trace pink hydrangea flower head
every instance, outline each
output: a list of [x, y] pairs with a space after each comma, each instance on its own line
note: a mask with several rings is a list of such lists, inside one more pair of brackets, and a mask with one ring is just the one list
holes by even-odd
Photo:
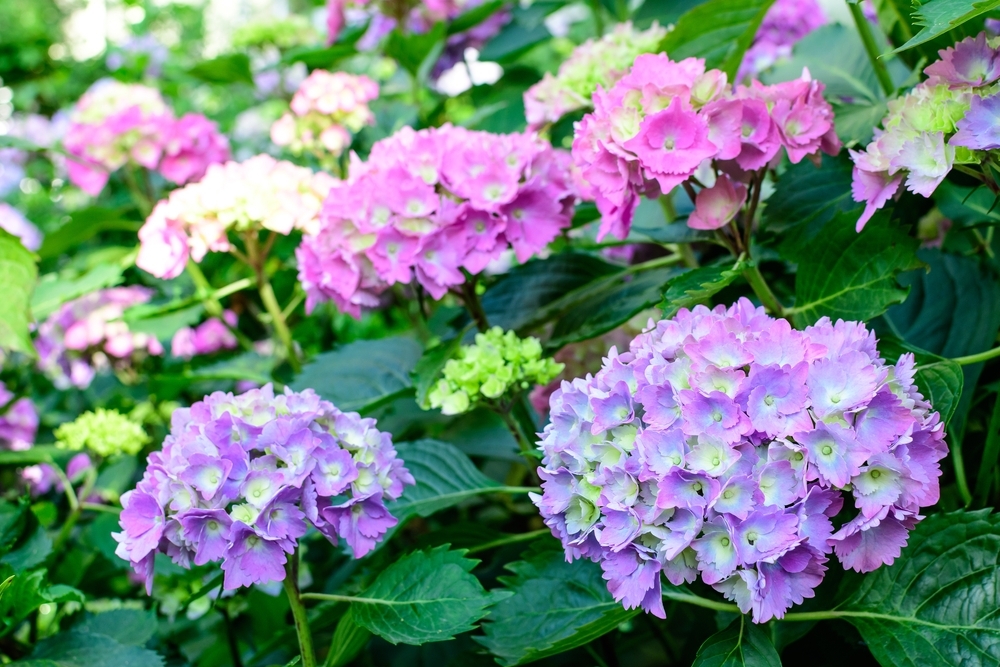
[[[845, 566], [865, 573], [894, 561], [923, 508], [938, 502], [940, 461], [947, 453], [942, 421], [913, 385], [913, 355], [903, 355], [894, 366], [879, 356], [874, 336], [862, 323], [822, 320], [799, 332], [743, 299], [730, 307], [682, 309], [673, 319], [652, 323], [621, 354], [613, 347], [596, 374], [564, 382], [550, 397], [550, 422], [540, 436], [542, 493], [531, 495], [546, 524], [562, 542], [568, 559], [587, 558], [601, 564], [610, 593], [628, 609], [638, 606], [662, 618], [661, 573], [675, 586], [701, 578], [762, 624], [812, 596], [834, 554]], [[852, 517], [836, 532], [831, 520], [846, 504]]]
[[375, 420], [343, 412], [311, 391], [274, 393], [271, 384], [237, 395], [215, 392], [190, 407], [176, 411], [162, 449], [149, 456], [145, 473], [136, 488], [122, 495], [121, 532], [112, 534], [118, 542], [117, 554], [130, 563], [151, 592], [154, 554], [161, 551], [183, 568], [221, 561], [226, 590], [284, 580], [286, 560], [311, 524], [334, 544], [342, 537], [357, 559], [367, 554], [397, 521], [386, 509], [386, 501], [397, 499], [414, 480], [397, 457], [389, 434], [377, 430]]
[[589, 191], [602, 215], [598, 240], [609, 234], [625, 239], [640, 196], [655, 198], [682, 184], [690, 185], [699, 168], [732, 171], [731, 160], [744, 172], [769, 168], [784, 147], [792, 163], [821, 152], [835, 154], [841, 147], [834, 130], [832, 109], [822, 96], [823, 84], [810, 79], [806, 71], [800, 80], [768, 86], [756, 82], [730, 90], [724, 72], [705, 69], [704, 61], [692, 57], [676, 63], [663, 54], [638, 55], [629, 71], [609, 89], [598, 88], [593, 97], [594, 111], [576, 125], [572, 155], [583, 179], [591, 185]]
[[225, 136], [220, 134], [216, 124], [199, 114], [187, 114], [172, 124], [163, 137], [163, 156], [158, 171], [167, 179], [179, 185], [199, 180], [203, 177], [209, 165], [225, 162], [229, 159], [229, 143]]
[[258, 155], [240, 163], [210, 164], [203, 179], [171, 192], [168, 198], [159, 202], [139, 232], [141, 245], [136, 265], [160, 278], [174, 278], [182, 272], [189, 258], [199, 263], [208, 252], [227, 252], [230, 248], [228, 232], [250, 232], [264, 229], [287, 235], [294, 229], [312, 233], [319, 228], [318, 214], [323, 200], [335, 182], [333, 178], [322, 172], [315, 173], [308, 169], [264, 155]]
[[196, 327], [183, 327], [174, 334], [171, 343], [171, 352], [173, 356], [189, 359], [198, 356], [211, 354], [223, 350], [235, 349], [238, 342], [231, 329], [237, 327], [237, 314], [230, 310], [226, 310], [223, 314], [223, 319], [212, 317]]
[[577, 193], [568, 153], [556, 150], [532, 134], [496, 135], [447, 125], [418, 131], [406, 128], [374, 145], [367, 161], [353, 160], [348, 178], [332, 188], [323, 206], [319, 231], [307, 233], [297, 252], [300, 279], [307, 293], [307, 309], [330, 299], [343, 311], [359, 317], [361, 307], [377, 306], [379, 294], [393, 284], [416, 280], [435, 298], [441, 298], [451, 287], [465, 282], [463, 270], [478, 274], [509, 247], [522, 262], [544, 249], [570, 222]]
[[271, 126], [271, 138], [276, 145], [288, 147], [295, 154], [306, 152], [337, 157], [350, 145], [351, 134], [357, 132], [363, 127], [374, 123], [374, 115], [367, 104], [379, 96], [379, 85], [365, 75], [356, 76], [343, 72], [330, 72], [323, 70], [314, 70], [300, 85], [291, 102], [291, 112], [284, 115]]
[[39, 369], [47, 375], [59, 389], [88, 387], [97, 372], [112, 368], [125, 368], [149, 355], [158, 356], [163, 354], [163, 347], [155, 336], [130, 331], [122, 317], [128, 308], [148, 302], [154, 293], [146, 287], [132, 286], [111, 288], [93, 292], [66, 303], [39, 325], [36, 341]]
[[112, 79], [103, 79], [94, 84], [77, 102], [73, 110], [63, 144], [70, 156], [66, 165], [71, 182], [95, 197], [104, 188], [109, 174], [131, 161], [152, 169], [158, 164], [162, 150], [163, 135], [174, 122], [173, 114], [157, 90], [138, 84], [125, 84]]

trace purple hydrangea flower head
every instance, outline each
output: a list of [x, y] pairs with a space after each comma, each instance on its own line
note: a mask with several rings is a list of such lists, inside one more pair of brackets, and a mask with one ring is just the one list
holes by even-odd
[[413, 479], [397, 456], [389, 435], [376, 429], [374, 420], [342, 412], [310, 390], [275, 394], [270, 385], [238, 395], [217, 392], [173, 414], [172, 429], [161, 450], [150, 454], [145, 472], [137, 487], [122, 496], [121, 533], [116, 533], [118, 551], [151, 586], [153, 571], [146, 559], [159, 550], [184, 567], [222, 561], [226, 589], [284, 580], [286, 559], [311, 524], [334, 543], [343, 538], [358, 559], [368, 553], [397, 521], [386, 509], [386, 502], [398, 498]]
[[39, 355], [38, 366], [60, 389], [88, 387], [98, 371], [124, 368], [148, 355], [158, 356], [163, 354], [163, 347], [155, 336], [130, 331], [126, 322], [122, 318], [126, 309], [149, 301], [154, 293], [150, 288], [131, 286], [98, 290], [66, 303], [39, 325], [36, 346]]
[[0, 381], [0, 449], [7, 449], [16, 451], [30, 449], [34, 443], [39, 423], [38, 413], [30, 398], [24, 397], [15, 399], [15, 395]]
[[330, 299], [343, 311], [358, 318], [361, 308], [378, 305], [378, 295], [396, 282], [408, 283], [415, 278], [434, 298], [440, 298], [451, 288], [466, 281], [462, 270], [478, 273], [509, 249], [523, 262], [542, 250], [570, 224], [577, 193], [568, 153], [553, 148], [533, 134], [498, 135], [446, 125], [417, 131], [406, 128], [374, 145], [366, 163], [354, 158], [348, 179], [334, 185], [322, 206], [318, 231], [307, 231], [297, 252], [300, 279], [307, 293], [307, 309]]
[[750, 47], [745, 54], [737, 76], [739, 82], [762, 72], [781, 60], [789, 58], [796, 43], [810, 33], [826, 24], [828, 19], [820, 3], [816, 0], [777, 0], [766, 13]]
[[[676, 585], [701, 577], [759, 622], [782, 617], [789, 608], [812, 596], [833, 554], [848, 568], [866, 572], [894, 561], [923, 508], [938, 502], [939, 462], [946, 454], [943, 423], [913, 385], [913, 355], [903, 355], [894, 366], [879, 357], [874, 336], [862, 323], [822, 320], [800, 332], [743, 299], [731, 307], [682, 309], [673, 319], [650, 323], [623, 354], [612, 350], [599, 373], [564, 383], [550, 397], [551, 420], [540, 437], [542, 493], [531, 497], [571, 560], [583, 556], [600, 563], [612, 594], [628, 608], [639, 606], [662, 617], [660, 574]], [[845, 505], [855, 510], [836, 533], [831, 520]]]
[[43, 236], [40, 230], [18, 210], [6, 202], [0, 202], [0, 228], [19, 238], [21, 242], [28, 250], [35, 251], [41, 247]]
[[196, 327], [184, 327], [178, 330], [174, 335], [171, 342], [171, 354], [175, 356], [190, 359], [196, 356], [207, 355], [223, 350], [234, 349], [238, 343], [235, 335], [231, 330], [237, 326], [238, 319], [236, 313], [230, 310], [225, 310], [222, 319], [212, 317]]
[[951, 139], [950, 144], [977, 150], [994, 150], [1000, 148], [1000, 93], [984, 98], [974, 96], [971, 101], [970, 111], [957, 124], [958, 131]]
[[924, 73], [930, 77], [935, 77], [956, 88], [969, 87], [978, 87], [990, 84], [1000, 78], [1000, 52], [988, 42], [986, 33], [982, 32], [975, 37], [967, 37], [953, 46], [939, 51], [940, 60], [936, 61], [925, 68]]
[[[585, 197], [594, 199], [602, 216], [598, 240], [610, 233], [625, 239], [640, 196], [657, 197], [690, 180], [703, 167], [723, 168], [748, 183], [752, 171], [768, 167], [783, 147], [793, 164], [820, 151], [835, 155], [841, 146], [833, 127], [833, 109], [823, 97], [824, 86], [804, 72], [802, 79], [766, 86], [756, 81], [731, 89], [722, 71], [705, 69], [705, 61], [692, 57], [676, 63], [663, 54], [639, 54], [628, 73], [607, 89], [599, 86], [593, 96], [594, 111], [586, 115], [576, 127], [572, 151], [573, 159], [587, 184], [582, 190]], [[728, 176], [696, 199], [696, 212], [687, 223], [696, 229], [716, 229], [726, 224], [741, 207], [746, 194], [743, 182], [736, 186]]]

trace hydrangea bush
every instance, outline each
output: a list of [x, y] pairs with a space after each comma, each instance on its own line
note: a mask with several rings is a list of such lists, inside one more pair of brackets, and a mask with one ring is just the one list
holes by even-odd
[[41, 0], [0, 5], [0, 553], [0, 664], [213, 667], [411, 665], [730, 665], [1000, 665], [995, 566], [1000, 534], [1000, 274], [997, 103], [1000, 87], [1000, 10], [981, 0], [848, 2], [844, 0], [544, 0], [378, 0], [79, 3]]

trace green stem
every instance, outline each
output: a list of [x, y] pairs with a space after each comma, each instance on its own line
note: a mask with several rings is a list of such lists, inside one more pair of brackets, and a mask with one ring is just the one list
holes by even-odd
[[103, 504], [83, 502], [80, 506], [82, 510], [86, 510], [109, 514], [120, 515], [122, 508]]
[[252, 350], [253, 343], [246, 335], [228, 323], [223, 316], [224, 309], [221, 303], [220, 299], [253, 285], [253, 282], [249, 279], [238, 281], [218, 290], [214, 289], [196, 262], [189, 260], [186, 267], [189, 276], [196, 287], [198, 299], [202, 302], [206, 311], [210, 315], [219, 319], [234, 335], [245, 350]]
[[302, 667], [316, 667], [317, 664], [313, 647], [311, 634], [309, 629], [306, 609], [302, 602], [305, 595], [300, 594], [298, 587], [298, 569], [299, 555], [297, 549], [291, 556], [286, 564], [286, 574], [284, 582], [285, 591], [292, 611], [302, 659]]
[[756, 263], [751, 263], [748, 267], [744, 268], [743, 275], [750, 285], [754, 292], [761, 302], [770, 313], [776, 317], [784, 317], [785, 313], [784, 308], [765, 280]]
[[742, 613], [736, 605], [727, 603], [719, 602], [692, 594], [669, 590], [664, 590], [662, 594], [664, 598], [700, 607], [717, 611], [730, 612], [739, 614]]
[[490, 327], [487, 316], [483, 308], [476, 289], [477, 283], [477, 278], [467, 273], [466, 280], [461, 287], [461, 293], [463, 302], [470, 315], [480, 332], [486, 332]]
[[287, 322], [270, 283], [261, 271], [258, 286], [260, 295], [265, 308], [271, 317], [274, 328], [285, 349], [288, 361], [295, 373], [301, 372], [301, 366], [294, 347], [294, 342]]
[[950, 359], [952, 361], [962, 366], [975, 364], [991, 360], [1000, 356], [1000, 347], [996, 347], [981, 353], [960, 357]]
[[951, 447], [950, 450], [955, 470], [956, 483], [960, 494], [966, 508], [970, 506], [972, 502], [972, 496], [968, 485], [963, 456], [961, 442], [954, 442]]
[[980, 468], [977, 475], [975, 494], [980, 506], [986, 506], [995, 466], [1000, 455], [1000, 393], [994, 403], [989, 423]]
[[860, 3], [854, 3], [848, 2], [848, 7], [877, 78], [886, 97], [891, 97], [896, 90], [887, 68], [885, 61], [881, 59], [870, 24], [864, 16]]

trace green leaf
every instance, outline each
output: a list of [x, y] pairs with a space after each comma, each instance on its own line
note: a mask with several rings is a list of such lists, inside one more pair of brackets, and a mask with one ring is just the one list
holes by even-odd
[[416, 392], [416, 402], [425, 410], [431, 408], [427, 399], [428, 394], [440, 376], [448, 360], [454, 357], [461, 345], [467, 328], [451, 339], [443, 342], [425, 351], [415, 366], [411, 374]]
[[500, 326], [506, 330], [528, 330], [534, 328], [560, 313], [557, 302], [571, 292], [600, 278], [619, 273], [621, 269], [594, 256], [571, 252], [557, 254], [543, 260], [534, 260], [512, 269], [487, 290], [482, 299], [482, 305], [491, 324]]
[[722, 262], [689, 270], [669, 281], [660, 306], [666, 319], [672, 317], [682, 308], [687, 308], [706, 301], [731, 283], [742, 274], [743, 262], [732, 264], [730, 259]]
[[501, 665], [509, 666], [524, 664], [586, 644], [611, 631], [638, 613], [639, 609], [627, 610], [610, 596], [599, 565], [582, 558], [567, 564], [563, 550], [549, 547], [529, 551], [524, 560], [505, 565], [514, 575], [499, 578], [513, 595], [495, 605], [483, 626], [485, 637], [474, 637], [494, 654]]
[[478, 561], [463, 557], [464, 551], [449, 551], [447, 545], [430, 550], [414, 552], [398, 560], [379, 574], [375, 581], [352, 606], [356, 623], [392, 643], [420, 644], [446, 640], [474, 628], [476, 622], [488, 613], [487, 608], [506, 595], [490, 595], [471, 572]]
[[288, 51], [282, 58], [281, 63], [286, 66], [300, 61], [310, 69], [331, 69], [341, 61], [355, 55], [358, 51], [353, 43], [338, 43], [331, 46], [319, 49], [312, 47], [299, 47]]
[[823, 154], [819, 168], [808, 159], [791, 166], [781, 175], [776, 184], [774, 193], [768, 198], [762, 217], [762, 230], [768, 239], [775, 238], [775, 244], [790, 248], [810, 241], [817, 236], [822, 227], [840, 213], [854, 211], [857, 207], [851, 196], [851, 189], [853, 164], [847, 155], [832, 157]]
[[885, 667], [925, 667], [929, 665], [961, 665], [965, 667], [992, 667], [1000, 663], [1000, 589], [997, 583], [997, 571], [1000, 566], [1000, 516], [987, 509], [973, 512], [961, 511], [930, 515], [911, 532], [907, 546], [891, 566], [881, 568], [865, 576], [860, 586], [841, 607], [843, 618], [856, 626], [877, 660]]
[[140, 646], [144, 645], [156, 634], [157, 626], [157, 618], [155, 612], [151, 611], [131, 609], [115, 609], [96, 614], [90, 614], [81, 622], [74, 627], [78, 630], [107, 636], [122, 644]]
[[504, 64], [510, 63], [533, 47], [551, 38], [551, 34], [543, 23], [547, 15], [560, 7], [561, 2], [537, 1], [526, 7], [516, 4], [512, 12], [512, 20], [505, 25], [496, 36], [486, 43], [480, 53], [480, 60], [498, 62]]
[[684, 13], [705, 2], [705, 0], [673, 0], [666, 2], [659, 0], [645, 0], [632, 17], [633, 22], [638, 28], [646, 29], [656, 20], [661, 26], [667, 26], [676, 22]]
[[891, 53], [897, 53], [914, 47], [934, 39], [955, 28], [990, 11], [1000, 8], [1000, 0], [930, 0], [921, 4], [915, 4], [915, 10], [913, 15], [914, 23], [921, 26], [921, 30], [909, 40]]
[[[44, 590], [45, 571], [41, 570], [37, 570], [25, 573], [18, 573], [0, 600], [0, 635], [19, 624], [42, 604], [50, 601]], [[9, 567], [0, 564], [0, 577], [9, 577], [12, 572]]]
[[334, 632], [333, 640], [331, 644], [331, 650], [326, 659], [323, 667], [343, 667], [351, 662], [366, 645], [371, 636], [371, 632], [360, 626], [354, 619], [353, 608], [348, 608], [347, 612], [341, 617]]
[[[191, 380], [206, 380], [231, 381], [248, 380], [262, 385], [272, 381], [271, 372], [274, 362], [272, 358], [253, 352], [245, 352], [234, 357], [197, 368], [183, 374], [180, 378], [187, 382]], [[172, 376], [160, 376], [165, 380], [173, 379]]]
[[54, 457], [62, 451], [57, 448], [53, 445], [37, 445], [27, 450], [13, 451], [14, 450], [0, 451], [0, 465], [30, 465], [38, 463], [51, 463]]
[[563, 313], [556, 323], [551, 338], [547, 343], [548, 349], [557, 349], [567, 344], [596, 337], [622, 324], [640, 312], [660, 302], [666, 286], [682, 269], [668, 268], [653, 268], [635, 273], [628, 271], [607, 278], [587, 286], [573, 295], [575, 305]]
[[456, 17], [447, 27], [447, 35], [452, 35], [464, 32], [480, 24], [498, 11], [506, 4], [506, 0], [489, 0], [476, 7], [468, 10]]
[[79, 277], [62, 277], [57, 274], [48, 274], [41, 277], [34, 291], [31, 301], [31, 313], [36, 320], [43, 320], [60, 307], [63, 303], [97, 290], [118, 285], [123, 279], [124, 268], [119, 264], [107, 264], [101, 263]]
[[204, 304], [197, 303], [189, 306], [149, 317], [134, 317], [132, 310], [126, 311], [124, 319], [128, 324], [130, 330], [136, 333], [143, 333], [151, 335], [162, 341], [169, 341], [177, 331], [184, 327], [197, 324], [202, 318], [204, 314]]
[[939, 210], [958, 227], [993, 225], [1000, 223], [1000, 204], [996, 204], [996, 197], [984, 186], [974, 188], [962, 186], [946, 180], [934, 191], [932, 197]]
[[688, 57], [697, 57], [706, 59], [706, 67], [722, 69], [733, 82], [740, 64], [773, 0], [711, 0], [695, 7], [680, 17], [673, 30], [664, 39], [659, 50], [667, 52], [672, 60], [678, 61]]
[[403, 32], [397, 29], [390, 34], [385, 46], [385, 54], [394, 59], [413, 76], [422, 82], [430, 68], [439, 56], [445, 44], [446, 32], [446, 25], [438, 22], [431, 30], [423, 33]]
[[242, 83], [253, 84], [253, 78], [250, 67], [250, 62], [248, 56], [244, 54], [230, 54], [201, 62], [188, 70], [188, 74], [205, 82], [219, 84]]
[[796, 279], [796, 305], [788, 311], [797, 327], [808, 326], [824, 316], [852, 321], [867, 320], [882, 314], [890, 305], [904, 301], [909, 290], [899, 285], [897, 275], [901, 272], [918, 268], [920, 264], [916, 256], [917, 242], [896, 224], [888, 221], [888, 213], [879, 211], [859, 234], [855, 230], [855, 224], [860, 214], [860, 209], [838, 215], [825, 225], [813, 241], [783, 255], [798, 264]]
[[917, 367], [915, 382], [922, 395], [933, 405], [934, 409], [941, 413], [942, 421], [947, 425], [955, 412], [962, 395], [964, 381], [963, 368], [956, 363], [908, 343], [895, 336], [883, 336], [879, 338], [878, 349], [881, 356], [890, 363], [895, 363], [903, 353], [913, 353]]
[[742, 614], [725, 629], [709, 637], [699, 649], [692, 667], [781, 667], [781, 659], [765, 633]]
[[99, 207], [88, 207], [70, 213], [68, 221], [56, 230], [46, 235], [38, 253], [43, 260], [61, 256], [102, 232], [107, 231], [120, 231], [136, 233], [143, 223], [124, 218], [121, 210]]
[[392, 400], [414, 390], [410, 375], [424, 351], [415, 339], [404, 337], [392, 337], [375, 340], [360, 340], [319, 355], [305, 366], [292, 385], [297, 392], [311, 387], [323, 398], [332, 402], [340, 409], [346, 411], [363, 411]]
[[37, 267], [32, 253], [23, 246], [18, 238], [4, 230], [0, 230], [0, 283], [4, 290], [4, 298], [0, 303], [0, 349], [21, 352], [34, 356], [35, 352], [29, 331], [29, 325], [31, 321], [30, 300], [37, 276]]
[[397, 452], [416, 481], [415, 485], [405, 487], [402, 497], [387, 504], [390, 513], [398, 519], [401, 526], [412, 516], [425, 517], [452, 506], [469, 498], [500, 487], [477, 469], [470, 459], [453, 445], [435, 440], [421, 440], [397, 445]]
[[0, 599], [1, 601], [4, 593], [10, 586], [17, 575], [15, 574], [11, 574], [4, 580], [0, 584]]
[[74, 629], [68, 632], [63, 632], [43, 640], [37, 644], [28, 661], [20, 663], [26, 667], [35, 667], [55, 665], [59, 667], [107, 667], [111, 665], [118, 667], [163, 667], [164, 663], [162, 658], [154, 652], [138, 646], [123, 644], [105, 635], [88, 632], [80, 629]]

